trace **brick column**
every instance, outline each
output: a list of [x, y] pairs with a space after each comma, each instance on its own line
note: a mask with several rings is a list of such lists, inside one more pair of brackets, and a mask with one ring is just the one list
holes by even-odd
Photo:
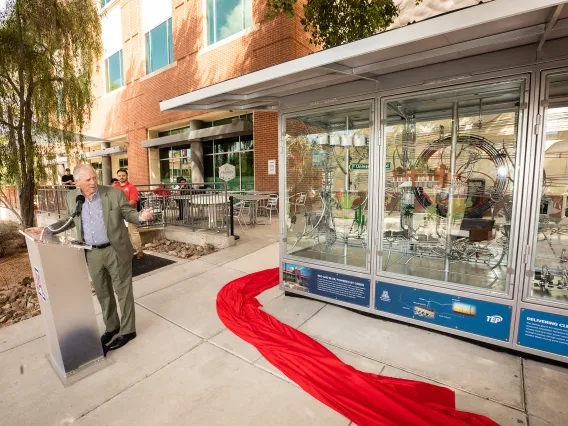
[[[271, 191], [278, 194], [278, 174], [279, 170], [278, 157], [278, 112], [254, 112], [254, 157], [255, 179], [255, 190], [260, 191]], [[268, 160], [276, 160], [276, 175], [268, 175]]]

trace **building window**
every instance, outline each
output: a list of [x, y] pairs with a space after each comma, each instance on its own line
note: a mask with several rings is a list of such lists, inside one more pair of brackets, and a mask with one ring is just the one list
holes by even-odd
[[128, 158], [123, 158], [119, 159], [119, 168], [124, 169], [128, 169]]
[[153, 29], [146, 33], [147, 65], [147, 73], [153, 72], [173, 62], [173, 52], [172, 29], [172, 19], [170, 18]]
[[254, 190], [254, 146], [253, 135], [224, 139], [217, 141], [209, 141], [203, 143], [204, 158], [204, 173], [206, 182], [223, 182], [218, 176], [218, 170], [220, 166], [228, 163], [234, 165], [236, 170], [236, 177], [232, 180], [227, 182], [229, 191], [250, 191]]
[[120, 50], [105, 60], [106, 84], [107, 93], [111, 92], [123, 86], [124, 84], [123, 69], [122, 50]]
[[101, 0], [101, 9], [105, 7], [105, 6], [109, 4], [114, 0]]
[[168, 183], [175, 183], [179, 182], [179, 179], [183, 177], [189, 182], [191, 182], [191, 151], [188, 145], [185, 147], [176, 147], [175, 149], [169, 148], [161, 148], [159, 152], [160, 162], [160, 181]]
[[91, 165], [95, 171], [97, 177], [97, 181], [100, 183], [102, 183], [103, 179], [103, 173], [102, 166], [102, 162], [91, 162]]
[[222, 40], [232, 35], [252, 26], [252, 0], [207, 0], [208, 6], [208, 43], [212, 44]]
[[161, 137], [168, 136], [185, 132], [188, 132], [190, 129], [189, 125], [185, 127], [169, 130], [163, 131], [158, 133], [158, 137]]

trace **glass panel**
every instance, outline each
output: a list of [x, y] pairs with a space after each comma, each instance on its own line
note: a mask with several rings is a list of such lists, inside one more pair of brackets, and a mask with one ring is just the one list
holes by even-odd
[[204, 159], [204, 178], [205, 182], [214, 182], [215, 180], [214, 175], [214, 171], [213, 156], [205, 156]]
[[507, 269], [511, 260], [509, 252], [519, 115], [522, 89], [520, 81], [454, 91], [395, 101], [387, 103], [386, 149], [384, 207], [382, 271], [503, 292], [507, 290]]
[[208, 14], [207, 18], [208, 22], [208, 44], [212, 44], [215, 43], [215, 0], [208, 0]]
[[368, 244], [367, 224], [369, 207], [368, 198], [369, 139], [371, 122], [371, 105], [362, 105], [295, 117], [286, 119], [286, 191], [287, 253], [302, 257], [364, 268], [368, 268], [368, 257], [366, 251]]
[[216, 0], [215, 9], [215, 41], [219, 41], [236, 33], [244, 29], [243, 24], [243, 15], [242, 0]]
[[107, 92], [111, 92], [123, 86], [122, 59], [122, 49], [116, 53], [109, 57], [106, 61], [107, 90]]
[[170, 168], [170, 164], [169, 160], [161, 160], [160, 163], [160, 181], [163, 182], [169, 182], [170, 180], [171, 173]]
[[150, 73], [159, 69], [169, 64], [169, 56], [170, 48], [168, 44], [168, 20], [152, 30], [147, 34], [147, 38], [149, 38], [148, 47], [149, 67], [147, 72]]
[[165, 159], [169, 158], [170, 154], [171, 148], [160, 148], [159, 151], [159, 158], [161, 159]]
[[241, 186], [243, 191], [254, 191], [254, 153], [252, 150], [247, 152], [241, 152]]
[[231, 153], [229, 154], [220, 154], [214, 156], [215, 162], [215, 174], [216, 176], [215, 181], [222, 182], [222, 180], [218, 176], [219, 172], [218, 171], [220, 166], [228, 163], [234, 165], [236, 170], [235, 178], [227, 182], [227, 186], [228, 190], [235, 191], [240, 190], [240, 176], [239, 153]]
[[213, 142], [211, 141], [202, 142], [204, 155], [209, 155], [213, 154]]
[[545, 115], [544, 128], [545, 135], [540, 176], [543, 181], [540, 188], [541, 196], [538, 214], [537, 236], [533, 257], [533, 268], [535, 273], [531, 290], [531, 296], [566, 303], [568, 299], [568, 208], [567, 204], [568, 190], [568, 73], [549, 76], [547, 80], [547, 90], [549, 105]]
[[244, 28], [248, 28], [253, 25], [252, 6], [252, 0], [243, 0], [244, 4]]
[[241, 148], [239, 148], [243, 151], [250, 150], [254, 149], [254, 144], [253, 135], [249, 135], [251, 136], [244, 136], [240, 138], [241, 142]]
[[228, 138], [218, 141], [214, 142], [214, 145], [215, 153], [234, 152], [239, 151], [239, 138]]
[[168, 33], [168, 42], [169, 54], [168, 63], [173, 63], [174, 59], [173, 50], [173, 45], [172, 24], [172, 18], [171, 18], [167, 21]]

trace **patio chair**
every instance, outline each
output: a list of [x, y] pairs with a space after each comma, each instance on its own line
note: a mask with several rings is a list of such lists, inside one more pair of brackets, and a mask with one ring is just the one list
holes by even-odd
[[272, 211], [274, 211], [278, 214], [278, 200], [279, 196], [276, 194], [270, 194], [269, 198], [266, 205], [259, 208], [262, 210], [264, 210], [269, 217], [269, 222], [271, 225], [271, 221]]
[[291, 197], [290, 202], [294, 207], [295, 212], [299, 207], [303, 207], [305, 213], [307, 211], [306, 208], [306, 201], [307, 195], [305, 192], [301, 192], [296, 195], [296, 197], [294, 201], [293, 196]]
[[[250, 218], [250, 205], [248, 208], [243, 200], [239, 202], [234, 204], [233, 209], [233, 218], [236, 218], [239, 224], [244, 231], [245, 227], [248, 231], [248, 227], [245, 220], [243, 215], [246, 210], [248, 209], [248, 213]], [[244, 223], [244, 228], [243, 226]]]

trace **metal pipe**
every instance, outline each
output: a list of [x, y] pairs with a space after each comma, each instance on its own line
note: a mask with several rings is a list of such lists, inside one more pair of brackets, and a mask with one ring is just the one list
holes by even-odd
[[456, 167], [456, 160], [457, 142], [459, 121], [458, 112], [458, 102], [454, 101], [452, 105], [452, 118], [451, 141], [450, 164], [450, 178], [448, 196], [448, 205], [446, 219], [447, 223], [446, 230], [446, 240], [444, 270], [445, 274], [445, 278], [447, 281], [450, 266], [451, 244], [452, 244], [451, 235], [451, 231], [453, 211], [453, 196]]

